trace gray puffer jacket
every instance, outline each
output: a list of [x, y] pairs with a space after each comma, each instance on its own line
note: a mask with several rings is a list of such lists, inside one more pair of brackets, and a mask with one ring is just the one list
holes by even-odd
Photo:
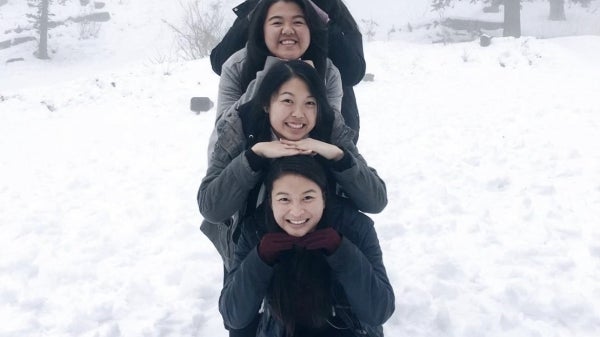
[[[239, 107], [248, 102], [254, 97], [265, 75], [272, 66], [281, 60], [273, 56], [268, 56], [263, 70], [257, 72], [255, 79], [251, 81], [244, 92], [241, 87], [241, 81], [243, 68], [246, 61], [246, 49], [244, 48], [233, 54], [223, 65], [219, 85], [215, 126], [210, 136], [208, 150], [208, 160], [209, 166], [212, 159], [211, 155], [214, 149], [214, 146], [219, 136], [217, 129], [218, 124], [222, 117], [235, 112]], [[342, 81], [339, 71], [333, 64], [331, 60], [327, 58], [327, 68], [325, 74], [325, 84], [328, 102], [335, 112], [336, 127], [340, 126], [345, 124], [341, 112], [341, 107], [343, 94]]]

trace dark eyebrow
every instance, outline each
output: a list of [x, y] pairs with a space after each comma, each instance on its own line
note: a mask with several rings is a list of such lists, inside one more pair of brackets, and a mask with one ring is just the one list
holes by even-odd
[[[283, 16], [281, 15], [275, 15], [268, 18], [267, 17], [267, 22], [272, 20], [279, 19], [283, 19]], [[300, 18], [305, 19], [305, 16], [303, 15], [296, 15], [291, 18], [294, 19]]]

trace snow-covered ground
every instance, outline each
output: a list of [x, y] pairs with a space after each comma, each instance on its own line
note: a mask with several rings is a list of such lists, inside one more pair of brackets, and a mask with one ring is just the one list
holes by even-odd
[[[396, 293], [396, 312], [384, 327], [387, 336], [532, 336], [596, 336], [600, 328], [600, 109], [600, 35], [551, 38], [494, 38], [491, 46], [483, 48], [474, 42], [447, 45], [409, 42], [403, 39], [365, 43], [368, 72], [375, 74], [375, 82], [362, 82], [356, 88], [362, 123], [359, 149], [387, 183], [390, 203], [382, 213], [374, 216], [388, 272]], [[49, 62], [31, 57], [32, 43], [0, 51], [0, 301], [0, 336], [105, 337], [156, 336], [226, 336], [217, 307], [223, 272], [219, 256], [198, 229], [201, 221], [194, 196], [206, 169], [206, 148], [215, 110], [197, 115], [189, 110], [190, 96], [216, 97], [218, 77], [212, 73], [208, 60], [167, 62], [170, 40], [161, 19], [177, 20], [178, 12], [160, 1], [125, 0], [108, 2], [115, 20], [104, 24], [98, 39], [77, 40], [77, 33], [61, 27], [61, 39], [50, 40], [56, 51]], [[9, 16], [6, 8], [16, 8], [16, 0], [0, 8], [0, 21]], [[4, 64], [4, 60], [23, 56], [26, 61]], [[578, 23], [592, 31], [596, 20]]]

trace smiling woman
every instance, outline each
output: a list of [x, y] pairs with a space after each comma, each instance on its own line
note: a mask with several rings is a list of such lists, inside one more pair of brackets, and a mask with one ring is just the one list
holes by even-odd
[[345, 203], [332, 202], [336, 196], [327, 197], [327, 173], [314, 157], [301, 155], [274, 159], [265, 177], [266, 200], [263, 207], [245, 221], [230, 273], [226, 277], [219, 303], [219, 308], [226, 324], [237, 329], [251, 327], [244, 336], [286, 337], [290, 336], [345, 337], [364, 336], [383, 337], [382, 325], [394, 311], [394, 293], [386, 274], [377, 237], [371, 219]]
[[238, 110], [222, 119], [217, 127], [219, 135], [206, 175], [202, 180], [198, 194], [198, 204], [204, 219], [201, 229], [213, 242], [223, 258], [227, 270], [229, 269], [239, 222], [246, 214], [250, 214], [262, 200], [259, 193], [264, 175], [273, 159], [297, 155], [314, 156], [327, 167], [327, 172], [332, 178], [329, 194], [333, 195], [341, 190], [359, 210], [372, 213], [379, 212], [387, 205], [387, 194], [385, 184], [359, 153], [352, 139], [352, 132], [345, 126], [336, 129], [333, 110], [327, 102], [326, 89], [315, 69], [305, 61], [295, 60], [275, 62], [264, 77], [252, 101], [241, 106]]
[[[311, 4], [305, 0], [262, 0], [257, 4], [252, 13], [248, 29], [248, 39], [245, 47], [235, 53], [225, 61], [222, 67], [219, 85], [219, 92], [215, 125], [226, 115], [234, 113], [244, 104], [250, 101], [254, 96], [267, 71], [279, 60], [303, 59], [313, 65], [327, 89], [327, 101], [333, 108], [335, 112], [336, 128], [343, 128], [345, 119], [340, 115], [343, 93], [341, 77], [339, 71], [327, 57], [327, 43], [328, 33], [324, 22]], [[208, 161], [212, 160], [211, 155], [219, 135], [215, 126], [210, 138], [208, 150]]]
[[303, 12], [297, 3], [280, 1], [275, 3], [269, 8], [264, 25], [264, 37], [267, 48], [273, 55], [281, 59], [288, 60], [299, 59], [306, 51], [310, 43], [310, 33]]
[[292, 78], [288, 82], [284, 83], [278, 91], [272, 98], [268, 109], [269, 119], [276, 137], [290, 140], [301, 140], [315, 125], [317, 113], [316, 101], [308, 89], [304, 82], [296, 78]]

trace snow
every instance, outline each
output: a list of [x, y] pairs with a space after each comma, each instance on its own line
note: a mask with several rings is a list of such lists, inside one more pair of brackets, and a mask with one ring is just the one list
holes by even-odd
[[[529, 35], [519, 39], [495, 37], [486, 49], [473, 42], [442, 45], [415, 41], [407, 35], [365, 43], [367, 71], [375, 75], [374, 82], [362, 82], [355, 88], [362, 119], [359, 149], [388, 185], [389, 206], [374, 217], [388, 273], [396, 293], [396, 312], [384, 327], [386, 336], [595, 336], [600, 329], [600, 226], [600, 105], [597, 92], [600, 85], [600, 37], [593, 31], [600, 20], [578, 21], [578, 29], [589, 35], [540, 39]], [[32, 43], [0, 51], [0, 301], [0, 336], [76, 336], [105, 337], [140, 336], [226, 336], [217, 307], [223, 269], [217, 252], [198, 229], [201, 219], [194, 196], [206, 169], [206, 149], [216, 110], [198, 114], [189, 111], [190, 96], [207, 96], [216, 101], [218, 80], [207, 59], [186, 62], [169, 58], [171, 40], [161, 20], [178, 20], [177, 7], [152, 0], [140, 11], [141, 0], [107, 2], [115, 20], [104, 24], [97, 39], [79, 40], [72, 25], [56, 29], [58, 37], [49, 41], [55, 52], [48, 62], [31, 57]], [[10, 26], [5, 20], [21, 3], [13, 0], [0, 8], [2, 28]], [[22, 56], [26, 61], [4, 64], [4, 60]], [[581, 11], [577, 18], [589, 16], [591, 12]], [[425, 13], [415, 5], [412, 13]]]

